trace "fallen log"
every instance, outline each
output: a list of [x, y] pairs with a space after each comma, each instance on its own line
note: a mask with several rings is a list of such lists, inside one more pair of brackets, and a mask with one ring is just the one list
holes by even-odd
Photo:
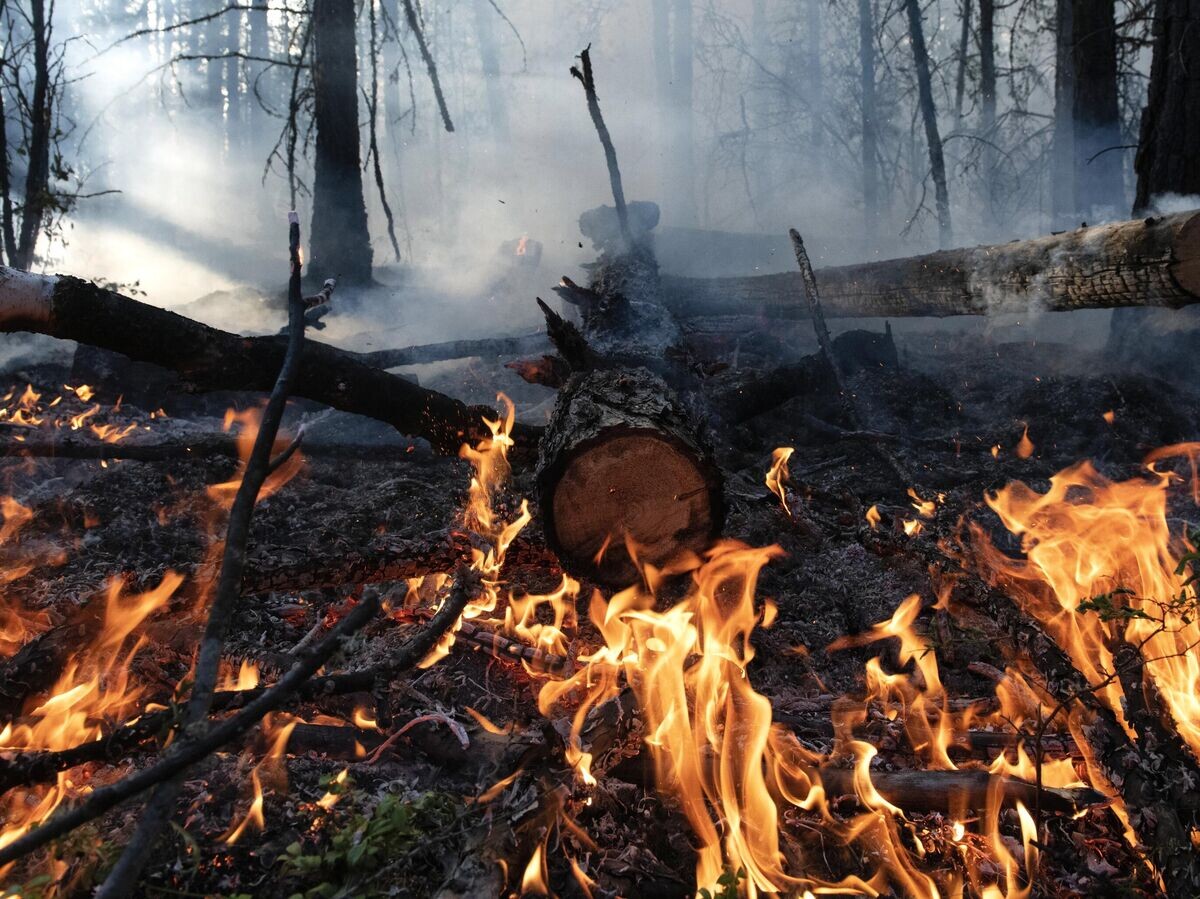
[[[820, 269], [816, 272], [827, 317], [952, 316], [1139, 306], [1179, 307], [1200, 302], [1200, 210], [1166, 216], [1114, 223], [998, 245], [947, 250], [920, 256]], [[757, 315], [768, 320], [808, 318], [809, 310], [794, 300], [803, 290], [799, 272], [757, 276], [706, 279], [663, 276], [663, 301], [679, 319], [708, 316]]]
[[568, 568], [608, 584], [625, 585], [635, 582], [639, 574], [624, 544], [631, 539], [641, 559], [660, 565], [683, 550], [702, 551], [719, 531], [725, 516], [720, 472], [698, 435], [698, 425], [661, 379], [639, 368], [575, 374], [563, 389], [540, 446], [537, 480], [546, 541]]
[[[177, 372], [188, 385], [197, 390], [270, 390], [284, 357], [285, 339], [274, 336], [244, 337], [222, 331], [72, 277], [35, 275], [0, 266], [0, 331], [31, 331], [106, 349]], [[385, 421], [407, 436], [424, 437], [440, 452], [453, 453], [464, 443], [489, 436], [480, 416], [495, 417], [494, 410], [467, 404], [365, 363], [329, 345], [309, 341], [305, 346], [293, 393], [339, 409]], [[517, 423], [512, 434], [518, 442], [535, 443], [538, 431]]]
[[547, 346], [546, 335], [539, 333], [517, 336], [459, 340], [375, 351], [351, 353], [353, 357], [366, 364], [379, 368], [389, 368], [475, 357], [492, 359], [508, 356], [518, 356], [539, 351]]

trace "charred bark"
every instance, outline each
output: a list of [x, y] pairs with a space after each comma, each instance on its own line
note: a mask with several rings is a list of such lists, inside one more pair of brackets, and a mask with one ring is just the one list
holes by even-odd
[[1163, 193], [1200, 194], [1200, 106], [1200, 4], [1194, 0], [1158, 0], [1155, 13], [1153, 58], [1147, 105], [1143, 111], [1139, 146], [1135, 162], [1138, 181], [1134, 212], [1139, 215], [1150, 209], [1155, 196]]
[[[1179, 307], [1200, 301], [1200, 214], [1192, 212], [1117, 223], [1007, 244], [943, 251], [929, 255], [818, 270], [823, 304], [829, 318], [848, 317], [979, 315], [999, 312], [1056, 311], [1127, 306]], [[739, 278], [698, 279], [663, 277], [663, 302], [679, 318], [724, 315], [757, 315], [767, 319], [795, 319], [807, 317], [807, 309], [794, 301], [802, 289], [799, 272]]]
[[919, 104], [924, 127], [930, 164], [930, 174], [934, 183], [936, 210], [939, 228], [939, 246], [945, 248], [952, 242], [952, 229], [946, 172], [942, 142], [937, 121], [937, 113], [932, 91], [931, 74], [919, 0], [905, 0], [909, 31], [918, 83]]

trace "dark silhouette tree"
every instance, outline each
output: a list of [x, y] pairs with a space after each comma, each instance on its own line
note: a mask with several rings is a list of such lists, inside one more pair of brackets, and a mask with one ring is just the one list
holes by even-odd
[[370, 283], [372, 256], [363, 189], [358, 104], [357, 42], [354, 0], [314, 0], [312, 11], [312, 66], [315, 143], [310, 274], [318, 279], [336, 275], [345, 283]]

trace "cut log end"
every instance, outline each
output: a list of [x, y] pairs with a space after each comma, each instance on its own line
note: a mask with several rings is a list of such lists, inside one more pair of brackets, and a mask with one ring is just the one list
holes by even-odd
[[660, 566], [684, 552], [704, 550], [719, 532], [724, 518], [720, 475], [697, 435], [697, 428], [662, 381], [641, 369], [621, 372], [597, 372], [573, 378], [563, 390], [543, 444], [537, 480], [547, 541], [568, 571], [608, 585], [625, 586], [637, 582], [638, 572], [626, 545], [633, 545], [639, 560]]
[[580, 562], [589, 562], [588, 573], [605, 583], [633, 583], [637, 576], [625, 545], [630, 539], [641, 559], [660, 565], [684, 550], [701, 551], [714, 534], [714, 511], [704, 473], [694, 456], [653, 432], [639, 431], [626, 434], [605, 434], [607, 438], [577, 452], [568, 463], [552, 495], [553, 540], [562, 554]]

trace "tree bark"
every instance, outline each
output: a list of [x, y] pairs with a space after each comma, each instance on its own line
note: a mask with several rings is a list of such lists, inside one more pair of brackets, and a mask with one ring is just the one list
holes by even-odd
[[312, 16], [315, 153], [310, 276], [319, 279], [334, 276], [349, 284], [370, 284], [372, 257], [363, 189], [359, 126], [355, 7], [354, 0], [314, 0]]
[[999, 136], [996, 132], [996, 109], [995, 22], [995, 0], [980, 0], [980, 21], [979, 26], [981, 114], [980, 131], [985, 143], [982, 150], [984, 189], [984, 206], [987, 223], [994, 225], [997, 221], [996, 194], [997, 154], [995, 149]]
[[[1114, 223], [1008, 244], [942, 251], [927, 255], [818, 270], [826, 316], [831, 317], [939, 316], [1140, 306], [1180, 307], [1200, 302], [1200, 212], [1187, 212], [1158, 218]], [[798, 272], [739, 278], [698, 279], [662, 277], [663, 301], [678, 319], [723, 315], [758, 315], [769, 320], [807, 318], [807, 311], [794, 301], [802, 289]]]
[[722, 527], [724, 512], [721, 475], [699, 434], [699, 426], [661, 379], [642, 368], [576, 373], [564, 387], [540, 447], [537, 480], [545, 537], [567, 569], [614, 586], [636, 582], [639, 573], [626, 550], [626, 538], [632, 538], [640, 558], [659, 566], [685, 550], [702, 551]]
[[945, 248], [952, 243], [952, 228], [944, 154], [937, 118], [937, 112], [933, 96], [929, 60], [925, 39], [919, 0], [906, 0], [908, 23], [918, 84], [919, 104], [924, 127], [930, 164], [930, 171], [935, 187], [935, 199], [939, 231], [939, 246]]
[[1075, 90], [1074, 56], [1072, 48], [1073, 34], [1074, 0], [1056, 0], [1055, 62], [1055, 98], [1053, 148], [1051, 179], [1052, 205], [1052, 222], [1055, 229], [1073, 227], [1079, 224], [1076, 211], [1074, 102]]

